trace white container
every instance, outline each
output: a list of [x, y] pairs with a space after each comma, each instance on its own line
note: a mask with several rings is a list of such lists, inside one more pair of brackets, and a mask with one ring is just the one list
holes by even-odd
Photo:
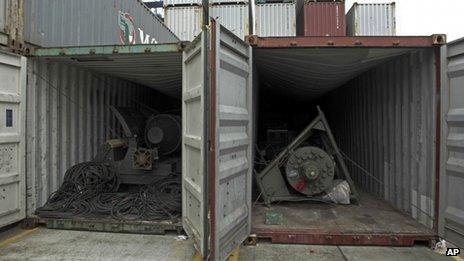
[[346, 18], [347, 20], [347, 32], [349, 36], [396, 36], [396, 26], [395, 3], [385, 4], [362, 4], [354, 3], [354, 4], [347, 14]]
[[[174, 6], [165, 8], [165, 21], [167, 25], [177, 36], [180, 40], [187, 41], [191, 41], [201, 32], [202, 14], [202, 7], [196, 6], [178, 7]], [[236, 35], [242, 39], [248, 34], [249, 24], [249, 15], [248, 5], [218, 5], [210, 7], [210, 16], [215, 19], [221, 24]]]
[[[165, 7], [172, 6], [178, 6], [183, 5], [181, 6], [191, 5], [195, 5], [199, 6], [202, 5], [202, 0], [167, 0], [163, 2], [163, 3]], [[242, 4], [246, 4], [250, 1], [246, 0], [234, 0], [236, 1], [228, 0], [213, 0], [208, 2], [211, 4], [238, 4], [240, 3]]]
[[165, 8], [165, 23], [169, 28], [180, 40], [185, 41], [192, 41], [196, 36], [200, 34], [201, 30], [202, 16], [202, 8], [197, 6], [191, 6], [187, 7], [169, 7]]
[[218, 22], [240, 38], [243, 39], [247, 35], [249, 35], [249, 6], [246, 4], [239, 5], [216, 5], [210, 7], [210, 16], [218, 21]]
[[163, 3], [164, 7], [175, 6], [184, 5], [182, 6], [189, 5], [200, 5], [202, 4], [202, 0], [164, 0]]
[[285, 36], [296, 36], [296, 24], [295, 7], [295, 3], [276, 3], [274, 4], [259, 4], [255, 6], [255, 31], [256, 35], [264, 37]]

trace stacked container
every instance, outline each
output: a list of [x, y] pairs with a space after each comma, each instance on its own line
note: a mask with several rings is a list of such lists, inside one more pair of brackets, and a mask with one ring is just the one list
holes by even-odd
[[347, 14], [347, 32], [349, 36], [396, 36], [396, 26], [395, 3], [377, 4], [362, 4], [354, 3], [354, 4]]
[[306, 0], [303, 5], [302, 8], [297, 10], [297, 34], [301, 36], [346, 36], [346, 29], [345, 6], [344, 1], [310, 1]]
[[[192, 41], [201, 31], [201, 25], [203, 16], [201, 0], [169, 0], [164, 2], [165, 16], [165, 21], [168, 27], [183, 41]], [[211, 0], [209, 9], [210, 17], [215, 19], [229, 30], [242, 39], [249, 34], [249, 9], [248, 0], [233, 1], [227, 0]]]
[[296, 1], [282, 1], [262, 0], [257, 2], [255, 9], [255, 34], [262, 37], [294, 36], [296, 36]]

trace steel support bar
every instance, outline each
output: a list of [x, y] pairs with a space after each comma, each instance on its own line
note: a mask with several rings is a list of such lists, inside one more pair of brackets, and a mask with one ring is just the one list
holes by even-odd
[[163, 44], [149, 44], [127, 45], [121, 45], [93, 46], [71, 47], [42, 48], [37, 48], [32, 51], [30, 55], [40, 57], [80, 56], [97, 55], [131, 54], [161, 53], [170, 52], [181, 52], [185, 46], [187, 42], [179, 42], [181, 43]]
[[411, 246], [419, 244], [432, 246], [437, 239], [437, 236], [432, 234], [402, 234], [366, 233], [356, 233], [322, 232], [319, 230], [280, 230], [276, 231], [267, 229], [256, 229], [251, 232], [259, 239], [270, 239], [272, 243], [281, 244], [292, 244], [325, 245], [367, 245], [390, 246]]
[[251, 45], [258, 48], [278, 48], [299, 47], [303, 48], [308, 47], [315, 47], [319, 48], [324, 47], [358, 47], [362, 48], [369, 47], [369, 48], [380, 47], [398, 48], [413, 47], [417, 48], [424, 47], [432, 47], [438, 45], [446, 44], [446, 35], [418, 36], [387, 36], [375, 37], [369, 36], [347, 37], [265, 37], [259, 37], [254, 35], [246, 37], [246, 41]]

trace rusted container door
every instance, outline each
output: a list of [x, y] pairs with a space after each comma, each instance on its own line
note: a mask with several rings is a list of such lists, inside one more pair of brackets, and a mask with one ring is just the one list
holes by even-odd
[[345, 6], [343, 2], [308, 2], [303, 5], [303, 10], [300, 11], [298, 19], [298, 35], [305, 36], [346, 36], [346, 29]]

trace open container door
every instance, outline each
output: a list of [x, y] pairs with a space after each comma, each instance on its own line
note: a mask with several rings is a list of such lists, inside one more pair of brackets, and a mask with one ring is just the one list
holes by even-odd
[[182, 149], [183, 201], [183, 226], [187, 233], [191, 237], [202, 256], [212, 260], [223, 260], [249, 236], [251, 228], [251, 203], [252, 151], [252, 115], [251, 48], [247, 44], [223, 27], [212, 20], [210, 38], [204, 30], [183, 52], [183, 85], [182, 89], [183, 135]]
[[205, 257], [208, 252], [208, 224], [207, 183], [207, 145], [206, 141], [207, 131], [206, 99], [207, 93], [208, 78], [207, 69], [208, 33], [203, 31], [193, 42], [186, 47], [183, 53], [182, 110], [182, 215], [183, 227], [190, 238], [192, 238], [198, 251]]
[[442, 82], [443, 86], [441, 90], [443, 117], [442, 115], [441, 148], [442, 148], [441, 155], [440, 197], [439, 234], [448, 241], [460, 247], [464, 247], [464, 138], [464, 37], [443, 47], [441, 54], [443, 62], [442, 67]]
[[210, 174], [209, 180], [211, 216], [211, 255], [214, 260], [223, 260], [249, 236], [251, 229], [251, 189], [253, 162], [252, 145], [253, 128], [252, 123], [252, 54], [250, 46], [219, 24], [213, 21], [211, 25], [211, 101], [210, 162], [209, 166]]
[[25, 190], [25, 123], [26, 71], [26, 58], [21, 56], [0, 52], [0, 77], [1, 81], [0, 86], [0, 147], [0, 227], [2, 227], [19, 221], [25, 218], [25, 201], [26, 197]]

